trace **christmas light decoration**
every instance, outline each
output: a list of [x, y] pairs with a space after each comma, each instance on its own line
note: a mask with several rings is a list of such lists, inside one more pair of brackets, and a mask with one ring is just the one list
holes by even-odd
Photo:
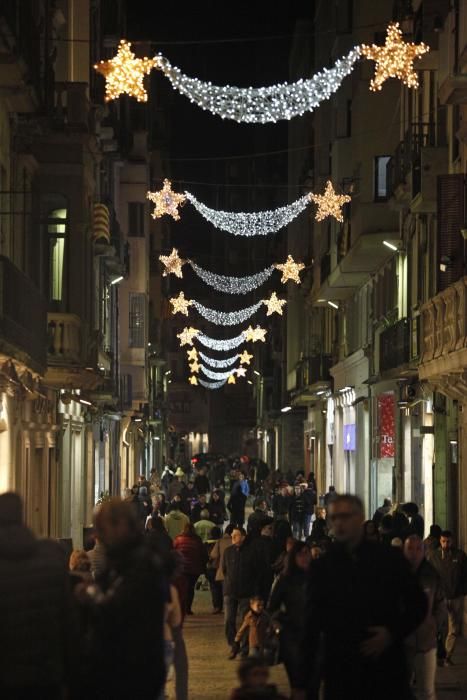
[[403, 42], [403, 34], [398, 23], [391, 23], [387, 29], [387, 34], [384, 46], [370, 45], [361, 45], [361, 54], [376, 63], [374, 77], [370, 83], [370, 91], [380, 91], [384, 82], [390, 78], [397, 78], [410, 88], [418, 88], [419, 84], [417, 74], [414, 69], [413, 64], [414, 60], [431, 50], [425, 43], [416, 44], [412, 42]]
[[219, 380], [226, 379], [232, 375], [232, 370], [224, 372], [218, 372], [214, 371], [203, 365], [201, 365], [201, 371], [209, 378], [215, 380]]
[[236, 384], [236, 379], [234, 374], [231, 374], [228, 379], [227, 382], [229, 384]]
[[227, 325], [225, 326], [236, 325], [242, 323], [253, 315], [261, 306], [264, 303], [261, 301], [253, 305], [237, 311], [229, 312], [224, 312], [211, 309], [192, 299], [192, 306], [205, 318], [209, 321], [217, 325]]
[[189, 307], [193, 302], [185, 298], [184, 292], [180, 292], [178, 297], [174, 297], [169, 300], [173, 307], [172, 312], [173, 316], [177, 313], [181, 313], [188, 316], [188, 311]]
[[263, 300], [263, 304], [267, 306], [267, 317], [274, 313], [278, 313], [279, 315], [283, 315], [283, 306], [287, 303], [286, 300], [280, 299], [277, 296], [276, 292], [273, 292], [268, 300]]
[[300, 285], [301, 281], [298, 273], [306, 267], [303, 263], [296, 263], [291, 255], [288, 255], [286, 262], [283, 264], [275, 264], [274, 267], [282, 272], [282, 276], [281, 281], [284, 285], [289, 280], [293, 281]]
[[187, 350], [187, 353], [188, 361], [196, 361], [198, 358], [198, 352], [196, 348], [194, 347], [189, 350]]
[[276, 122], [280, 120], [287, 120], [313, 110], [324, 100], [329, 98], [339, 87], [346, 76], [350, 74], [360, 55], [359, 47], [355, 47], [344, 57], [336, 62], [334, 67], [330, 69], [325, 68], [310, 79], [301, 79], [294, 83], [283, 83], [266, 87], [254, 88], [241, 88], [228, 86], [217, 86], [183, 74], [179, 68], [172, 66], [165, 57], [159, 55], [157, 66], [170, 81], [173, 87], [203, 109], [218, 115], [225, 119], [231, 119], [238, 122], [257, 123]]
[[240, 364], [245, 364], [250, 365], [251, 361], [252, 358], [253, 360], [253, 355], [248, 353], [246, 349], [240, 355], [239, 353], [238, 358], [240, 358]]
[[239, 367], [234, 370], [238, 378], [239, 377], [245, 377], [246, 375], [246, 368], [243, 367]]
[[189, 192], [185, 192], [185, 196], [202, 216], [217, 228], [238, 236], [249, 236], [266, 235], [275, 233], [287, 225], [299, 215], [308, 205], [310, 201], [309, 195], [305, 195], [291, 204], [272, 210], [267, 210], [256, 212], [230, 212], [213, 209], [198, 201], [194, 195]]
[[231, 294], [246, 294], [259, 287], [270, 277], [274, 270], [274, 266], [265, 269], [260, 272], [253, 275], [242, 277], [234, 277], [219, 275], [208, 271], [200, 267], [190, 260], [189, 263], [197, 275], [208, 285], [219, 291]]
[[192, 375], [193, 376], [190, 376], [188, 381], [189, 381], [190, 384], [195, 386], [198, 385], [198, 380], [196, 376]]
[[240, 355], [236, 355], [220, 360], [212, 358], [206, 355], [202, 352], [200, 352], [199, 355], [203, 362], [208, 365], [215, 368], [224, 368], [228, 367], [236, 362], [239, 356]]
[[215, 382], [208, 382], [201, 379], [199, 379], [199, 384], [206, 388], [210, 390], [215, 390], [220, 388], [225, 385], [226, 381], [226, 380], [219, 381]]
[[262, 329], [259, 325], [255, 329], [251, 325], [242, 333], [247, 341], [257, 342], [258, 341], [265, 342], [265, 337], [267, 333], [266, 329]]
[[338, 222], [343, 222], [342, 205], [351, 201], [351, 197], [347, 195], [340, 195], [336, 193], [331, 182], [332, 181], [327, 181], [325, 191], [323, 195], [310, 194], [311, 199], [318, 205], [318, 208], [315, 217], [316, 221], [321, 221], [330, 216], [333, 216]]
[[143, 82], [144, 76], [150, 73], [153, 68], [160, 62], [157, 57], [151, 59], [146, 57], [142, 59], [137, 58], [131, 49], [131, 44], [123, 39], [119, 42], [119, 47], [116, 55], [112, 60], [102, 61], [94, 65], [94, 69], [104, 76], [106, 82], [105, 87], [105, 101], [107, 102], [115, 99], [124, 94], [134, 97], [138, 102], [146, 102], [148, 98]]
[[189, 365], [191, 373], [199, 373], [200, 368], [201, 366], [196, 359]]
[[175, 274], [178, 278], [183, 278], [182, 269], [184, 262], [179, 256], [177, 248], [173, 248], [169, 256], [160, 255], [159, 259], [165, 267], [165, 269], [163, 272], [163, 276], [167, 276], [170, 274]]
[[236, 348], [242, 344], [245, 340], [244, 331], [237, 336], [227, 339], [215, 339], [205, 335], [201, 333], [196, 336], [196, 338], [201, 344], [210, 349], [218, 351], [229, 351]]
[[155, 219], [159, 218], [166, 214], [170, 215], [176, 221], [180, 219], [180, 215], [178, 209], [179, 206], [184, 203], [186, 198], [184, 194], [174, 192], [171, 187], [171, 183], [168, 179], [164, 179], [163, 187], [160, 191], [154, 192], [147, 192], [146, 197], [156, 205], [151, 215]]
[[182, 332], [176, 335], [180, 340], [180, 346], [189, 345], [193, 345], [193, 339], [201, 332], [194, 328], [190, 327], [188, 328], [184, 328]]

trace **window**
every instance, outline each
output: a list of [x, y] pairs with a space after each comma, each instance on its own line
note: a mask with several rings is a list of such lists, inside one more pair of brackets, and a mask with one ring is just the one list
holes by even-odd
[[375, 171], [374, 175], [375, 181], [375, 201], [384, 201], [388, 199], [389, 195], [389, 189], [387, 175], [387, 167], [391, 156], [377, 156], [375, 159]]
[[138, 202], [128, 202], [128, 237], [144, 237], [145, 204]]
[[48, 273], [49, 285], [49, 300], [55, 302], [59, 302], [63, 301], [64, 295], [64, 276], [65, 254], [65, 247], [67, 223], [67, 210], [63, 208], [51, 210], [47, 218], [48, 255], [49, 275]]
[[129, 346], [135, 348], [144, 348], [145, 332], [145, 295], [141, 293], [130, 293], [129, 298]]

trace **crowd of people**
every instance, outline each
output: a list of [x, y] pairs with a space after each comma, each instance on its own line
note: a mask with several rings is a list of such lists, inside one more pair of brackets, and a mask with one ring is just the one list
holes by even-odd
[[167, 673], [173, 676], [176, 700], [188, 700], [188, 659], [183, 634], [184, 617], [192, 615], [196, 588], [209, 587], [214, 616], [223, 613], [227, 662], [239, 658], [239, 687], [232, 692], [232, 700], [274, 699], [282, 696], [268, 680], [268, 667], [279, 662], [285, 665], [293, 699], [318, 700], [320, 687], [324, 687], [326, 700], [392, 698], [434, 700], [437, 666], [451, 666], [461, 627], [463, 595], [467, 594], [467, 557], [454, 547], [452, 534], [433, 524], [426, 539], [424, 522], [415, 503], [394, 505], [387, 498], [368, 521], [359, 497], [338, 494], [333, 486], [319, 496], [313, 475], [270, 473], [265, 464], [217, 462], [188, 469], [166, 467], [160, 477], [154, 470], [148, 479], [143, 474], [123, 498], [104, 501], [96, 510], [93, 537], [83, 550], [73, 550], [68, 560], [57, 542], [36, 539], [23, 522], [20, 499], [14, 494], [0, 495], [0, 608], [2, 651], [0, 658], [0, 697], [15, 700], [32, 697], [47, 700], [61, 698], [64, 687], [70, 699], [112, 700], [122, 698], [164, 698]]

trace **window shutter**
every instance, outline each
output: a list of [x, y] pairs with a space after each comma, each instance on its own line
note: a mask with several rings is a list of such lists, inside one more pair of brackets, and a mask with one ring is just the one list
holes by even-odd
[[[438, 207], [437, 230], [437, 259], [438, 291], [441, 291], [458, 280], [464, 273], [464, 241], [460, 230], [464, 228], [464, 200], [465, 194], [464, 175], [460, 174], [438, 176]], [[446, 271], [439, 270], [441, 264], [446, 264]]]

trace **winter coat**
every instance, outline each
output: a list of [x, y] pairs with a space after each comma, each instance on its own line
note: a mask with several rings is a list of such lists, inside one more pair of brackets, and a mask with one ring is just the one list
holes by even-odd
[[267, 523], [272, 521], [266, 512], [260, 509], [256, 509], [248, 516], [247, 527], [247, 531], [254, 536], [260, 534], [263, 526]]
[[177, 478], [175, 478], [170, 484], [168, 488], [168, 501], [172, 501], [175, 496], [180, 495], [185, 488], [186, 488], [185, 483]]
[[184, 564], [184, 573], [189, 575], [198, 576], [202, 574], [205, 570], [207, 559], [207, 552], [199, 536], [187, 535], [182, 534], [175, 538], [174, 543], [174, 549], [179, 552], [183, 556]]
[[96, 541], [94, 548], [87, 552], [88, 558], [91, 564], [91, 572], [94, 578], [98, 577], [105, 571], [106, 565], [106, 557], [105, 548], [103, 544]]
[[272, 509], [274, 513], [275, 517], [288, 516], [290, 508], [291, 501], [291, 497], [288, 495], [278, 494], [274, 494], [272, 501]]
[[224, 502], [222, 500], [216, 501], [211, 500], [208, 505], [208, 509], [210, 514], [210, 518], [217, 526], [222, 526], [227, 518], [226, 509]]
[[276, 544], [271, 536], [260, 535], [251, 541], [251, 546], [258, 571], [258, 593], [266, 604], [269, 597], [274, 577], [273, 565], [278, 555]]
[[245, 541], [240, 547], [232, 545], [225, 550], [223, 562], [224, 588], [224, 595], [238, 599], [245, 598], [250, 598], [255, 595], [259, 595], [260, 591], [261, 571], [251, 542]]
[[170, 537], [174, 540], [177, 536], [181, 534], [184, 529], [185, 525], [190, 522], [188, 517], [183, 513], [179, 510], [173, 510], [166, 515], [164, 519], [165, 526]]
[[245, 506], [247, 498], [243, 491], [241, 483], [247, 483], [236, 480], [232, 486], [230, 499], [227, 505], [232, 514], [237, 514], [244, 513]]
[[216, 527], [215, 523], [211, 521], [202, 519], [196, 522], [195, 527], [196, 534], [198, 535], [203, 543], [205, 543], [211, 538], [211, 534], [214, 527]]
[[64, 552], [58, 544], [50, 540], [38, 540], [25, 525], [0, 526], [0, 697], [7, 696], [8, 690], [45, 686], [58, 687], [67, 680], [71, 656], [71, 639], [76, 638], [70, 582]]
[[222, 538], [215, 543], [210, 553], [210, 558], [213, 562], [216, 567], [217, 567], [216, 572], [215, 581], [224, 581], [223, 565], [224, 553], [228, 547], [232, 546], [231, 536], [225, 533]]
[[248, 633], [248, 639], [249, 649], [263, 649], [267, 640], [267, 635], [271, 620], [269, 614], [264, 611], [258, 614], [251, 610], [249, 610], [246, 614], [242, 623], [236, 634], [235, 641], [240, 643], [247, 631]]
[[306, 605], [306, 598], [308, 577], [305, 571], [289, 575], [285, 574], [281, 575], [274, 584], [269, 600], [268, 609], [271, 615], [279, 618], [283, 632], [290, 633], [296, 638], [298, 643], [301, 641], [305, 627], [305, 621], [304, 612]]
[[447, 610], [446, 603], [439, 576], [436, 570], [427, 560], [423, 560], [415, 575], [419, 584], [424, 591], [428, 601], [428, 609], [425, 619], [412, 635], [406, 639], [406, 645], [410, 653], [425, 653], [433, 649], [437, 648], [437, 640], [438, 634], [445, 624], [447, 616]]
[[301, 494], [293, 497], [290, 508], [290, 517], [291, 521], [299, 521], [303, 519], [306, 513], [306, 505], [304, 496]]
[[209, 493], [210, 489], [210, 483], [208, 477], [205, 475], [197, 475], [194, 480], [195, 489], [197, 490], [198, 494], [205, 494]]
[[467, 594], [467, 558], [465, 554], [462, 550], [454, 548], [447, 551], [441, 549], [441, 547], [430, 553], [429, 560], [440, 576], [442, 586], [447, 600], [451, 600], [461, 596]]

